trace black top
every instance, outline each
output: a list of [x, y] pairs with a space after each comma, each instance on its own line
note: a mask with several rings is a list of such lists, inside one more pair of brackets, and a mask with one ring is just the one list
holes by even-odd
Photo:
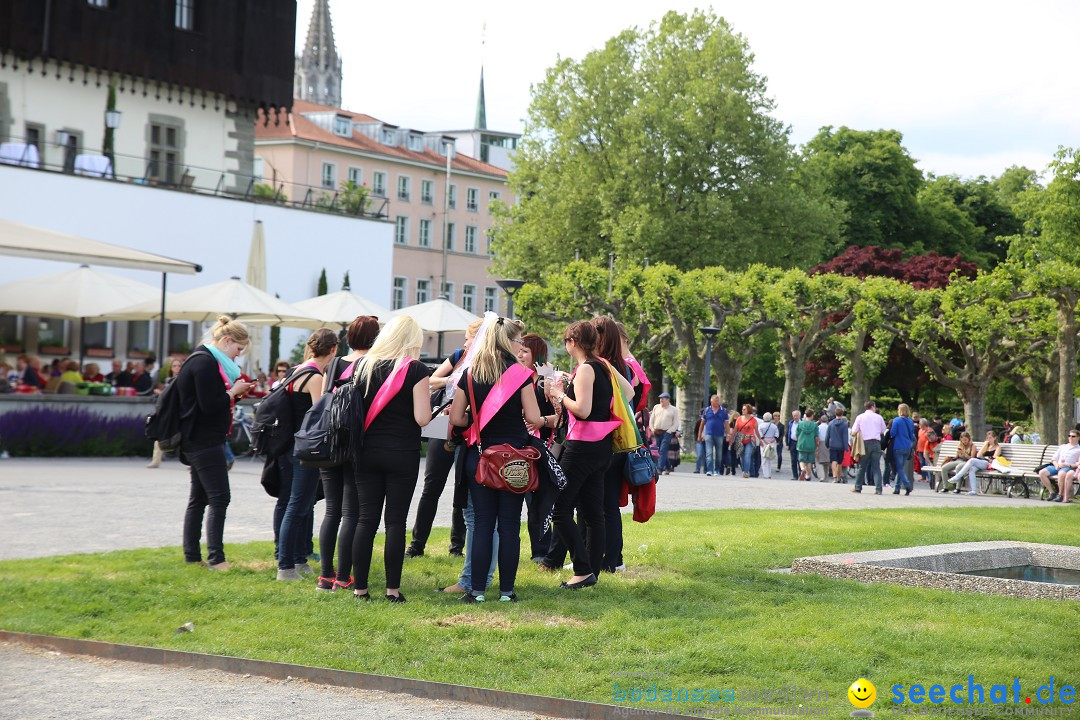
[[293, 428], [299, 429], [306, 413], [311, 407], [313, 403], [311, 395], [305, 390], [310, 382], [320, 383], [324, 382], [323, 376], [320, 372], [312, 373], [308, 372], [293, 383], [284, 391], [288, 393], [292, 414]]
[[[583, 420], [592, 421], [607, 421], [611, 419], [611, 404], [613, 395], [610, 377], [606, 365], [599, 361], [588, 361], [587, 364], [593, 369], [595, 377], [592, 392], [592, 406], [590, 414]], [[573, 383], [567, 391], [567, 396], [576, 401], [575, 390]]]
[[27, 385], [33, 387], [43, 388], [44, 384], [41, 379], [40, 374], [31, 367], [27, 366], [22, 377], [22, 382]]
[[[184, 451], [191, 452], [223, 445], [229, 428], [231, 409], [231, 404], [217, 361], [208, 351], [193, 353], [183, 365], [176, 381], [181, 413], [181, 438]], [[206, 348], [202, 346], [196, 350]]]
[[[528, 442], [528, 434], [524, 424], [520, 390], [533, 382], [531, 376], [514, 388], [515, 391], [484, 427], [481, 432], [481, 442], [486, 443], [493, 438], [502, 441], [515, 441], [523, 443]], [[482, 407], [493, 386], [489, 384], [480, 383], [473, 380], [473, 389], [477, 406]], [[469, 397], [468, 380], [471, 376], [471, 369], [464, 372], [458, 383], [458, 390], [463, 392]], [[502, 373], [517, 363], [515, 358], [503, 357]], [[473, 419], [476, 420], [476, 409], [473, 409]]]
[[[412, 392], [415, 385], [424, 378], [430, 376], [431, 370], [422, 362], [414, 361], [409, 364], [403, 385], [375, 419], [364, 433], [364, 448], [377, 448], [385, 450], [403, 450], [420, 452], [421, 428], [417, 425], [414, 417]], [[373, 369], [368, 388], [363, 397], [364, 406], [369, 411], [378, 391], [393, 370], [397, 361], [385, 360], [377, 363]]]

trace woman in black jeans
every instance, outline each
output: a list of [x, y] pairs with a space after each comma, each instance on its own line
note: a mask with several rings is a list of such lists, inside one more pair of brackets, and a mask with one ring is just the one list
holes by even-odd
[[[575, 574], [559, 587], [567, 589], [578, 589], [595, 585], [606, 547], [604, 512], [604, 475], [612, 456], [612, 434], [619, 422], [611, 418], [612, 386], [607, 364], [596, 356], [597, 332], [589, 321], [576, 321], [566, 328], [563, 338], [567, 351], [578, 364], [570, 388], [566, 389], [560, 376], [551, 382], [552, 399], [567, 413], [569, 428], [560, 463], [567, 477], [567, 486], [559, 493], [554, 506], [555, 531], [570, 551]], [[584, 537], [572, 518], [576, 506], [585, 529]], [[634, 392], [628, 381], [620, 377], [619, 381], [628, 396]]]
[[[493, 550], [492, 536], [497, 522], [499, 538], [498, 564], [499, 568], [500, 601], [513, 602], [518, 599], [514, 590], [520, 551], [520, 519], [524, 495], [480, 485], [475, 479], [482, 447], [503, 444], [522, 449], [530, 444], [524, 421], [535, 426], [543, 423], [532, 382], [533, 370], [518, 363], [510, 337], [510, 323], [501, 317], [484, 332], [472, 364], [459, 381], [450, 412], [450, 421], [459, 428], [474, 424], [465, 466], [474, 513], [474, 528], [471, 591], [462, 596], [461, 600], [468, 603], [485, 602], [484, 589]], [[503, 398], [500, 406], [485, 405], [496, 391]], [[466, 408], [471, 410], [471, 424]], [[485, 422], [479, 426], [482, 414]]]
[[[316, 589], [323, 591], [333, 591], [337, 589], [352, 589], [352, 546], [357, 523], [357, 504], [356, 487], [352, 463], [346, 463], [341, 466], [319, 470], [326, 502], [324, 516], [319, 535], [321, 570]], [[379, 332], [378, 317], [363, 315], [354, 319], [345, 334], [351, 353], [332, 362], [333, 373], [327, 372], [324, 392], [352, 382], [356, 364], [369, 350]], [[337, 552], [337, 571], [334, 564], [335, 543]], [[344, 577], [349, 577], [348, 582], [342, 582]]]
[[369, 601], [368, 582], [373, 543], [385, 502], [385, 533], [384, 560], [386, 579], [386, 599], [391, 602], [406, 602], [400, 591], [401, 572], [404, 559], [407, 514], [416, 485], [419, 466], [420, 429], [431, 420], [429, 370], [418, 359], [424, 335], [416, 321], [407, 316], [399, 316], [387, 323], [366, 355], [359, 361], [355, 378], [366, 412], [366, 428], [363, 433], [363, 447], [354, 451], [357, 456], [356, 479], [358, 506], [358, 521], [353, 548], [355, 596]]
[[249, 334], [245, 326], [227, 316], [221, 316], [211, 330], [209, 342], [197, 348], [182, 367], [176, 381], [181, 414], [181, 459], [190, 466], [191, 484], [183, 531], [183, 549], [186, 562], [202, 563], [200, 542], [204, 512], [206, 516], [208, 565], [211, 570], [225, 570], [229, 568], [223, 549], [223, 530], [227, 508], [231, 497], [224, 448], [224, 444], [231, 427], [232, 409], [236, 399], [243, 396], [251, 387], [251, 383], [239, 380], [240, 370], [234, 361], [247, 347]]
[[[538, 563], [542, 562], [549, 551], [553, 534], [551, 528], [546, 528], [545, 524], [554, 502], [554, 491], [549, 483], [541, 483], [539, 490], [525, 494], [525, 500], [527, 507], [527, 527], [530, 540], [530, 556], [533, 562]], [[538, 427], [530, 425], [526, 428], [544, 443], [549, 444], [556, 426], [558, 415], [555, 408], [547, 397], [544, 385], [546, 381], [544, 376], [536, 374], [533, 381], [534, 393], [542, 416], [545, 422]], [[517, 360], [531, 370], [546, 366], [548, 349], [545, 341], [536, 333], [528, 333], [515, 342]]]

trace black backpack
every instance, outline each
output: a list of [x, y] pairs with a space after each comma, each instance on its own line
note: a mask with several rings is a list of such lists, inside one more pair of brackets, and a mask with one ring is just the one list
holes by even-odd
[[345, 463], [350, 457], [347, 431], [349, 410], [353, 397], [353, 385], [350, 381], [333, 392], [338, 372], [339, 358], [335, 358], [327, 369], [323, 395], [306, 413], [294, 437], [293, 453], [303, 465], [321, 468], [336, 467]]
[[274, 458], [285, 454], [291, 446], [296, 429], [293, 425], [292, 409], [288, 387], [303, 377], [319, 373], [318, 369], [307, 364], [293, 369], [264, 399], [255, 406], [255, 413], [251, 429], [253, 454]]
[[[148, 439], [156, 441], [163, 452], [174, 452], [179, 449], [181, 442], [181, 412], [179, 395], [176, 389], [178, 376], [163, 388], [156, 401], [153, 412], [147, 416], [145, 424], [145, 434]], [[189, 358], [199, 354], [210, 355], [207, 351], [199, 349], [193, 352]]]

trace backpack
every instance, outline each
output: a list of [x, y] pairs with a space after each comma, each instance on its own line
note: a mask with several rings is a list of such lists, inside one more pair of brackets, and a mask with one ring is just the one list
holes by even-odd
[[253, 454], [271, 457], [278, 457], [286, 453], [291, 446], [296, 429], [293, 425], [289, 386], [303, 377], [319, 373], [317, 368], [307, 365], [293, 368], [287, 376], [259, 403], [255, 407], [255, 413], [251, 429], [251, 448]]
[[340, 466], [350, 459], [348, 429], [349, 418], [354, 397], [354, 385], [350, 381], [331, 392], [337, 373], [337, 357], [326, 373], [327, 385], [322, 396], [306, 413], [294, 437], [293, 453], [304, 466], [323, 468]]
[[[179, 393], [176, 389], [177, 383], [175, 377], [172, 382], [167, 383], [157, 398], [153, 412], [147, 416], [145, 423], [145, 434], [148, 439], [156, 441], [163, 452], [174, 452], [179, 449], [181, 442], [181, 413]], [[191, 357], [201, 354], [210, 355], [207, 351], [199, 349], [192, 353]]]

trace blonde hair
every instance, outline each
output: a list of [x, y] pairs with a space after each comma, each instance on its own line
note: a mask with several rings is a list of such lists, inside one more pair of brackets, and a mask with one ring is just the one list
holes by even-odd
[[226, 337], [231, 339], [240, 344], [248, 344], [250, 337], [247, 327], [243, 324], [227, 315], [221, 315], [215, 324], [210, 328], [210, 335], [213, 342], [217, 342]]
[[911, 412], [910, 408], [906, 403], [901, 403], [898, 407], [897, 411], [899, 416], [904, 417], [911, 417]]
[[420, 349], [423, 343], [423, 332], [415, 320], [407, 315], [401, 315], [390, 320], [382, 329], [369, 350], [358, 362], [353, 383], [363, 384], [365, 394], [368, 391], [373, 370], [376, 364], [382, 361], [397, 361], [407, 356], [415, 360], [419, 358]]
[[473, 359], [470, 372], [475, 382], [490, 385], [494, 385], [500, 378], [504, 370], [504, 356], [514, 357], [514, 350], [511, 344], [513, 338], [520, 334], [521, 327], [513, 321], [501, 317], [485, 333]]
[[478, 318], [469, 324], [466, 329], [465, 334], [470, 337], [475, 337], [476, 333], [477, 333], [485, 320], [482, 318]]

